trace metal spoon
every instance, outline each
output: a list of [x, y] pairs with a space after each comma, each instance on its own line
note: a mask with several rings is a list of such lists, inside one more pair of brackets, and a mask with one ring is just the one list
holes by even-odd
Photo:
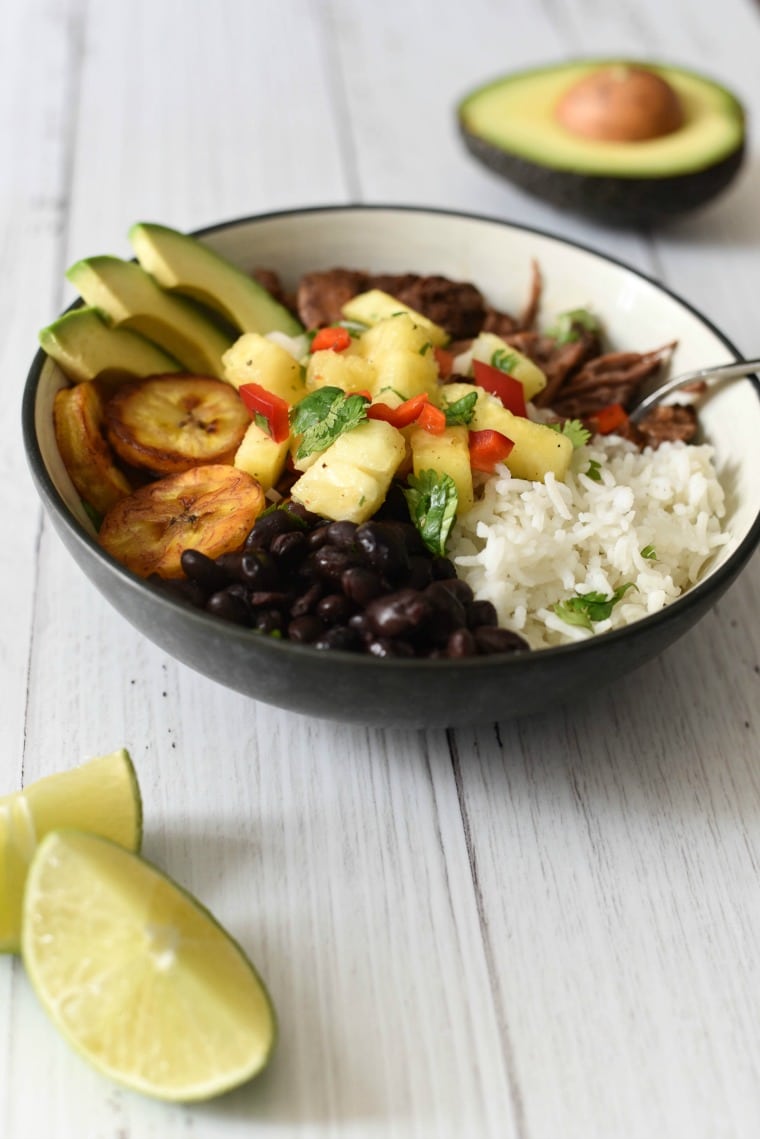
[[667, 380], [661, 385], [653, 390], [638, 396], [628, 410], [629, 418], [633, 423], [639, 422], [644, 415], [671, 393], [688, 385], [704, 381], [739, 378], [760, 371], [760, 359], [735, 361], [734, 363], [709, 367], [678, 375]]

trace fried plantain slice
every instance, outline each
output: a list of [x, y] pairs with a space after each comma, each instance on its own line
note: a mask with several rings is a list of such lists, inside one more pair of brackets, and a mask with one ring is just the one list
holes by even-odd
[[178, 473], [199, 465], [231, 462], [251, 419], [235, 388], [226, 382], [214, 378], [172, 373], [123, 384], [105, 404], [105, 417], [109, 441], [119, 456], [130, 465], [148, 470], [157, 475]]
[[97, 386], [91, 382], [80, 382], [74, 386], [57, 391], [54, 402], [54, 430], [61, 457], [74, 486], [81, 497], [100, 514], [104, 513], [113, 505], [131, 493], [132, 488], [128, 480], [115, 464], [114, 457], [104, 435], [103, 405]]
[[98, 535], [99, 542], [106, 551], [141, 578], [155, 573], [164, 579], [184, 578], [180, 560], [182, 551], [189, 548], [198, 550], [212, 558], [239, 549], [266, 503], [262, 486], [247, 473], [231, 466], [214, 464], [194, 467], [190, 470], [162, 478], [139, 489], [107, 511]]

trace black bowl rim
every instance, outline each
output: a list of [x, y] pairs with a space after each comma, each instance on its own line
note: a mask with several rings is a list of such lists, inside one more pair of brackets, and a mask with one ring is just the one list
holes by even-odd
[[[742, 570], [760, 541], [760, 510], [752, 526], [728, 561], [663, 609], [622, 628], [608, 631], [577, 642], [537, 649], [459, 659], [384, 658], [330, 649], [330, 661], [342, 661], [360, 669], [397, 669], [411, 673], [451, 668], [493, 672], [518, 668], [528, 660], [558, 658], [569, 654], [589, 656], [657, 627], [663, 629], [682, 618], [689, 608], [699, 611], [711, 593], [720, 594]], [[738, 361], [744, 358], [729, 338], [701, 311], [670, 288], [621, 259], [602, 252], [582, 242], [536, 227], [494, 216], [459, 210], [410, 204], [353, 202], [341, 204], [331, 203], [269, 211], [222, 221], [189, 232], [194, 236], [203, 237], [238, 226], [317, 213], [364, 212], [417, 213], [493, 224], [541, 237], [577, 249], [634, 275], [671, 298], [705, 325]], [[144, 590], [176, 612], [179, 619], [218, 635], [220, 619], [171, 596], [166, 590], [134, 575], [108, 554], [76, 524], [53, 483], [42, 456], [35, 431], [35, 407], [38, 382], [48, 355], [39, 347], [29, 368], [22, 399], [22, 430], [26, 457], [44, 503], [63, 522], [73, 537], [88, 553], [119, 577], [124, 585], [139, 594]], [[259, 647], [266, 642], [274, 653], [309, 657], [324, 656], [324, 651], [266, 635], [252, 629], [228, 623], [227, 636], [245, 645], [254, 639]], [[760, 380], [754, 375], [748, 377], [760, 400]], [[81, 306], [81, 300], [75, 300], [64, 312]]]

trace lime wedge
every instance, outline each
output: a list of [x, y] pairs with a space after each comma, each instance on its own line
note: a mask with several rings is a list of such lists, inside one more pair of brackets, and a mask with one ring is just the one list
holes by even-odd
[[22, 953], [29, 978], [48, 1014], [73, 1046], [103, 1073], [132, 1089], [161, 1099], [185, 1102], [210, 1098], [251, 1078], [265, 1067], [276, 1035], [273, 1007], [257, 974], [236, 943], [194, 899], [144, 859], [100, 837], [71, 830], [53, 832], [39, 846], [30, 867], [24, 901]]
[[140, 793], [133, 765], [126, 749], [121, 749], [94, 759], [73, 769], [46, 777], [30, 785], [24, 790], [0, 799], [0, 952], [15, 952], [19, 950], [22, 900], [28, 866], [38, 843], [51, 830], [61, 827], [73, 827], [105, 836], [131, 850], [139, 850], [142, 831], [142, 810]]

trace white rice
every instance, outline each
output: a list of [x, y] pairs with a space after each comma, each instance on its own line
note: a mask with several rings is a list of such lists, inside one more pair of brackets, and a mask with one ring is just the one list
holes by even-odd
[[[714, 470], [712, 446], [669, 443], [642, 452], [619, 436], [597, 437], [574, 451], [572, 466], [563, 483], [550, 474], [543, 483], [515, 479], [503, 465], [487, 480], [474, 507], [455, 523], [449, 551], [460, 576], [470, 584], [478, 598], [490, 600], [498, 612], [500, 624], [519, 632], [534, 649], [567, 643], [628, 624], [663, 608], [697, 582], [711, 556], [728, 540], [719, 523], [725, 512], [723, 492]], [[609, 618], [595, 622], [592, 629], [564, 622], [552, 608], [578, 594], [597, 593], [607, 598], [628, 581], [634, 584], [613, 607]], [[587, 477], [591, 459], [599, 463], [599, 482]], [[641, 554], [652, 547], [655, 558]]]

